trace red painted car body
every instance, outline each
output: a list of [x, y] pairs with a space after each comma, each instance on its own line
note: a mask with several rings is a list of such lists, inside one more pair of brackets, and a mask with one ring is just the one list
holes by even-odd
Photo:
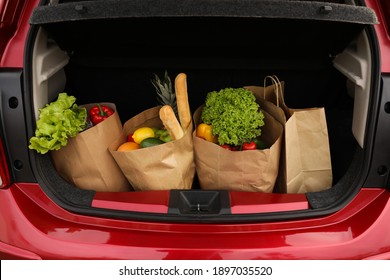
[[[2, 186], [0, 190], [0, 259], [390, 259], [390, 192], [383, 188], [371, 186], [362, 189], [338, 211], [323, 216], [295, 218], [290, 220], [236, 223], [183, 223], [118, 219], [77, 214], [60, 207], [43, 191], [38, 183], [15, 182], [10, 177], [6, 163], [6, 154], [2, 146], [1, 172]], [[0, 69], [22, 69], [24, 65], [24, 48], [29, 28], [29, 17], [39, 1], [19, 1], [22, 6], [11, 23], [13, 34], [1, 35], [7, 42], [2, 48]], [[136, 211], [148, 213], [164, 213], [168, 211], [169, 192], [143, 192], [129, 198], [111, 198], [112, 194], [100, 193], [95, 195], [94, 206], [97, 207]], [[232, 202], [232, 212], [238, 214], [255, 212], [304, 210], [309, 208], [304, 195], [275, 194], [272, 198], [267, 197], [261, 204], [255, 204], [253, 195], [244, 195], [233, 192], [229, 194]], [[390, 38], [385, 24], [377, 24], [375, 28], [380, 43], [382, 75], [390, 74]], [[390, 16], [390, 12], [384, 13], [379, 1], [367, 0], [366, 4], [376, 12], [380, 23], [386, 22], [385, 16]], [[257, 198], [261, 199], [262, 195], [257, 193]], [[126, 203], [121, 203], [121, 199], [125, 199]]]
[[55, 259], [337, 259], [388, 259], [390, 255], [390, 237], [386, 226], [386, 222], [390, 214], [389, 194], [385, 190], [369, 189], [362, 190], [350, 204], [342, 210], [328, 217], [286, 222], [221, 225], [175, 224], [113, 220], [75, 215], [60, 208], [44, 195], [38, 186], [18, 184], [1, 194], [1, 200], [7, 203], [1, 204], [2, 237], [3, 242], [1, 246], [2, 258]]

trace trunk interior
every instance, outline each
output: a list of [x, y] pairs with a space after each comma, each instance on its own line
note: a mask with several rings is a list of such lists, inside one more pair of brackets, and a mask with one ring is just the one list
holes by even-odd
[[[373, 68], [377, 62], [371, 57], [371, 45], [366, 28], [375, 22], [375, 17], [368, 9], [352, 5], [346, 1], [249, 1], [246, 6], [232, 1], [203, 1], [203, 9], [193, 1], [185, 1], [189, 7], [175, 7], [175, 1], [152, 1], [155, 9], [149, 9], [139, 1], [65, 1], [61, 3], [37, 8], [31, 19], [34, 29], [31, 42], [31, 78], [30, 82], [33, 104], [32, 113], [34, 121], [38, 118], [39, 108], [56, 99], [58, 93], [65, 92], [76, 97], [78, 104], [101, 102], [115, 103], [122, 123], [144, 110], [157, 105], [155, 90], [151, 82], [154, 72], [161, 77], [166, 70], [172, 79], [181, 71], [187, 74], [189, 100], [192, 113], [203, 104], [208, 92], [230, 87], [241, 87], [251, 85], [263, 86], [263, 80], [268, 75], [275, 75], [285, 82], [285, 99], [290, 108], [324, 107], [327, 119], [333, 178], [333, 186], [328, 190], [317, 193], [295, 194], [257, 194], [259, 201], [283, 201], [296, 201], [306, 202], [307, 206], [295, 210], [307, 213], [337, 205], [339, 199], [352, 194], [360, 187], [352, 183], [362, 163], [360, 155], [364, 152], [366, 127]], [[123, 211], [103, 207], [94, 212], [94, 200], [100, 195], [107, 201], [116, 201], [120, 194], [97, 194], [93, 191], [81, 190], [71, 185], [57, 175], [48, 155], [35, 155], [35, 163], [42, 172], [37, 179], [48, 194], [64, 207], [77, 212], [122, 217], [138, 211], [130, 205]], [[172, 210], [179, 202], [171, 201], [176, 198], [180, 200], [180, 192], [162, 192], [128, 193], [129, 204], [152, 204], [155, 196], [167, 197], [168, 214], [163, 217], [185, 214], [185, 210], [176, 212]], [[218, 191], [219, 203], [210, 202], [214, 221], [230, 214], [232, 194]], [[205, 198], [195, 175], [192, 191], [188, 191], [190, 204], [195, 205]], [[253, 217], [270, 217], [270, 213], [262, 213], [260, 209]], [[271, 212], [287, 211], [281, 206], [276, 206]], [[118, 4], [116, 9], [109, 9], [110, 2]], [[235, 197], [247, 197], [246, 193], [236, 193]], [[163, 205], [165, 200], [157, 201]], [[353, 10], [354, 16], [348, 16]]]

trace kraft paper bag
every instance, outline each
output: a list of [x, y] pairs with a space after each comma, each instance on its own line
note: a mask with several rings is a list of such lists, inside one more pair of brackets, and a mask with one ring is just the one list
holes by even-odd
[[[331, 187], [333, 179], [326, 117], [324, 108], [316, 108], [294, 109], [289, 108], [284, 100], [284, 82], [282, 82], [275, 76], [267, 76], [264, 81], [264, 87], [256, 86], [251, 86], [245, 87], [253, 92], [258, 100], [264, 99], [271, 102], [277, 107], [279, 107], [278, 116], [284, 111], [284, 118], [278, 118], [284, 125], [284, 140], [281, 159], [281, 167], [279, 171], [279, 176], [276, 185], [277, 192], [292, 193], [298, 193], [315, 192], [325, 190]], [[272, 86], [266, 86], [267, 78], [272, 81]]]
[[[279, 100], [277, 97], [279, 91], [275, 90], [274, 86], [263, 87], [257, 86], [247, 86], [243, 87], [253, 92], [256, 98], [257, 103], [268, 112], [285, 128], [286, 122], [286, 116], [284, 110], [280, 107]], [[285, 131], [283, 131], [283, 135], [282, 140], [278, 176], [275, 183], [274, 192], [277, 193], [287, 193], [287, 179], [286, 170], [285, 147]], [[285, 83], [281, 82], [280, 86], [283, 88]]]
[[[51, 156], [55, 167], [57, 171], [63, 178], [77, 187], [82, 189], [99, 191], [100, 192], [119, 192], [131, 190], [131, 187], [115, 161], [108, 150], [108, 146], [121, 135], [122, 125], [114, 104], [110, 103], [99, 103], [108, 106], [113, 109], [115, 113], [100, 123], [84, 131], [72, 138], [68, 139], [68, 144], [57, 151], [51, 151]], [[96, 104], [88, 104], [83, 106], [88, 110]]]
[[120, 167], [127, 179], [136, 191], [168, 190], [175, 189], [191, 189], [195, 173], [195, 168], [192, 137], [193, 124], [191, 123], [181, 139], [176, 140], [159, 145], [151, 147], [128, 151], [120, 152], [116, 151], [119, 146], [126, 141], [126, 137], [129, 133], [134, 132], [137, 128], [145, 126], [149, 127], [162, 128], [163, 126], [159, 116], [159, 112], [161, 105], [144, 111], [127, 121], [123, 127], [121, 136], [112, 143], [109, 148], [110, 152]]
[[[262, 133], [260, 137], [264, 142], [268, 144], [269, 148], [262, 150], [240, 151], [231, 151], [223, 148], [216, 144], [207, 141], [196, 136], [196, 132], [193, 133], [194, 148], [196, 167], [198, 177], [201, 189], [239, 191], [272, 193], [278, 173], [281, 147], [282, 143], [283, 127], [272, 115], [263, 110], [265, 124], [261, 128]], [[196, 110], [194, 117], [195, 123], [199, 125], [202, 110], [202, 106]]]

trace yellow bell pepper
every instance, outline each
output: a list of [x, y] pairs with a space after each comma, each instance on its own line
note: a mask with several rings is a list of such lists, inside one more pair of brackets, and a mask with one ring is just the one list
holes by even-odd
[[217, 143], [218, 138], [212, 134], [212, 126], [204, 123], [202, 123], [198, 125], [196, 131], [196, 136], [204, 139], [207, 141], [214, 143]]

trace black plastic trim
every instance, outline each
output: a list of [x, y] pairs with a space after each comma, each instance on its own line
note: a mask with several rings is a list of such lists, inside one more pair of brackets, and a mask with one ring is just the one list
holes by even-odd
[[22, 71], [18, 69], [13, 69], [15, 70], [0, 73], [0, 109], [2, 126], [6, 151], [8, 158], [8, 165], [12, 181], [19, 182], [35, 182], [36, 180], [32, 172], [28, 155], [28, 141], [26, 129], [24, 106], [22, 87]]
[[381, 96], [376, 125], [375, 126], [375, 135], [373, 141], [374, 142], [373, 146], [371, 166], [369, 174], [365, 184], [366, 187], [378, 187], [378, 186], [390, 188], [389, 182], [390, 170], [390, 147], [389, 143], [390, 139], [390, 75], [383, 75], [381, 81]]
[[170, 193], [170, 200], [168, 213], [171, 214], [184, 215], [192, 217], [195, 216], [230, 214], [231, 213], [230, 206], [230, 200], [228, 191], [196, 190], [172, 190]]
[[88, 1], [73, 3], [67, 3], [38, 7], [34, 12], [30, 20], [30, 24], [42, 24], [69, 21], [112, 18], [167, 17], [175, 16], [180, 17], [206, 17], [210, 16], [217, 17], [251, 17], [272, 18], [321, 20], [337, 22], [344, 22], [364, 24], [373, 24], [378, 22], [375, 14], [371, 9], [356, 6], [330, 3], [325, 4], [320, 2], [273, 0], [247, 0], [243, 1], [227, 0], [214, 1], [206, 0], [136, 0], [132, 1], [116, 0], [109, 0], [105, 1]]

